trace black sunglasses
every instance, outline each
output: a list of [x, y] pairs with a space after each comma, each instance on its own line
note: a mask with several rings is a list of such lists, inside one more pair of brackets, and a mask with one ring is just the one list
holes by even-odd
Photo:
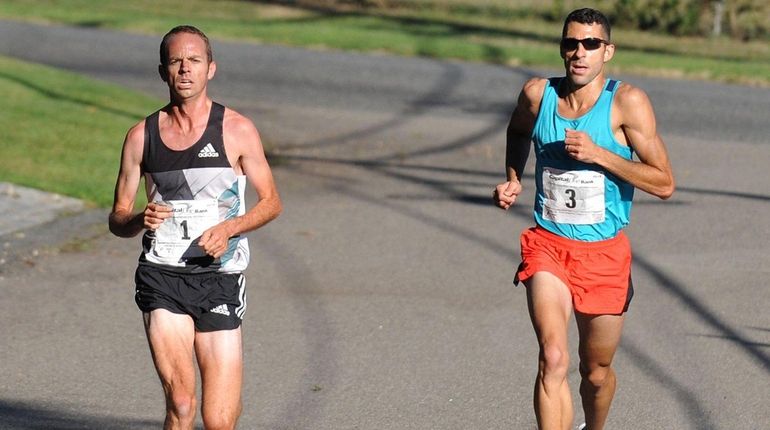
[[602, 44], [609, 44], [609, 42], [602, 39], [596, 38], [587, 38], [583, 39], [569, 38], [563, 38], [560, 43], [561, 50], [566, 51], [573, 51], [578, 48], [578, 44], [582, 44], [585, 49], [590, 51], [598, 49]]

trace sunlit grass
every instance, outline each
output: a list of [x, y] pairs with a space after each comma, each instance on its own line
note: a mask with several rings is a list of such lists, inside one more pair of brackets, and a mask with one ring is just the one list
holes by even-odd
[[4, 135], [0, 142], [0, 176], [2, 180], [79, 198], [103, 207], [111, 204], [115, 178], [118, 170], [122, 142], [128, 128], [142, 119], [144, 115], [162, 106], [161, 102], [117, 86], [96, 81], [74, 74], [6, 58], [0, 57], [0, 125]]
[[[556, 44], [562, 28], [554, 1], [512, 0], [400, 0], [379, 1], [389, 7], [352, 7], [351, 3], [307, 0], [292, 2], [221, 1], [191, 0], [181, 3], [169, 0], [101, 0], [97, 9], [90, 0], [4, 0], [0, 5], [0, 17], [119, 29], [160, 35], [175, 25], [187, 23], [199, 26], [212, 37], [317, 48], [373, 52], [388, 52], [400, 55], [434, 57], [513, 65], [556, 67], [560, 65]], [[620, 54], [612, 61], [612, 69], [617, 71], [770, 86], [770, 43], [759, 41], [746, 43], [725, 38], [687, 38], [618, 29], [612, 34]], [[575, 1], [563, 0], [561, 9], [572, 7]]]

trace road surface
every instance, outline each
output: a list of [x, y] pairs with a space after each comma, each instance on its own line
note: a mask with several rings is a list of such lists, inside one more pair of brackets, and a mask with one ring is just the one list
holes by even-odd
[[[249, 305], [244, 324], [246, 367], [242, 429], [491, 429], [536, 428], [530, 400], [538, 350], [526, 311], [524, 291], [510, 283], [518, 260], [518, 233], [531, 224], [532, 170], [521, 203], [506, 214], [490, 205], [491, 188], [503, 178], [504, 130], [518, 90], [528, 77], [559, 72], [386, 56], [325, 52], [213, 40], [218, 72], [210, 87], [213, 97], [253, 118], [268, 145], [286, 211], [277, 221], [250, 235], [253, 256], [247, 274]], [[770, 201], [769, 90], [709, 83], [619, 76], [645, 89], [653, 101], [678, 180], [678, 192], [666, 203], [638, 192], [629, 234], [634, 247], [636, 292], [616, 361], [620, 383], [608, 425], [611, 429], [769, 429], [770, 369], [770, 238], [767, 223]], [[106, 233], [106, 213], [92, 211], [2, 236], [8, 261], [0, 267], [0, 429], [159, 429], [163, 414], [162, 394], [150, 360], [138, 310], [133, 303], [133, 274], [140, 241], [115, 238]], [[95, 29], [40, 26], [0, 20], [0, 53], [81, 73], [165, 98], [165, 89], [156, 74], [158, 38]], [[577, 391], [577, 360], [573, 359], [570, 375], [573, 392]], [[121, 136], [115, 136], [116, 160]]]

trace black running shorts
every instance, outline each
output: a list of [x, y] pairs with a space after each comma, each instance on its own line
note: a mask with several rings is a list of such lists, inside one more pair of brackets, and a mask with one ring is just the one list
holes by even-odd
[[151, 266], [139, 265], [135, 273], [136, 289], [135, 300], [141, 312], [149, 312], [156, 309], [164, 309], [177, 314], [187, 314], [193, 319], [196, 331], [205, 332], [236, 329], [240, 326], [246, 307], [245, 278], [242, 274], [207, 273], [193, 274], [168, 272]]

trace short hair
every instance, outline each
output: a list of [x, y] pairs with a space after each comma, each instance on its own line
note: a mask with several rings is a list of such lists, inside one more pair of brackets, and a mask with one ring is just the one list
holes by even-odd
[[573, 11], [566, 17], [563, 28], [562, 37], [566, 36], [568, 24], [572, 22], [576, 22], [582, 24], [598, 24], [602, 26], [606, 32], [607, 38], [609, 40], [611, 36], [611, 27], [608, 18], [598, 10], [587, 8], [581, 8]]
[[168, 65], [169, 52], [168, 51], [171, 38], [177, 34], [184, 33], [195, 34], [202, 38], [205, 43], [207, 59], [208, 63], [211, 63], [213, 59], [212, 49], [208, 38], [202, 31], [195, 27], [190, 25], [181, 25], [176, 27], [175, 27], [165, 34], [160, 45], [160, 61], [161, 65], [166, 66]]

